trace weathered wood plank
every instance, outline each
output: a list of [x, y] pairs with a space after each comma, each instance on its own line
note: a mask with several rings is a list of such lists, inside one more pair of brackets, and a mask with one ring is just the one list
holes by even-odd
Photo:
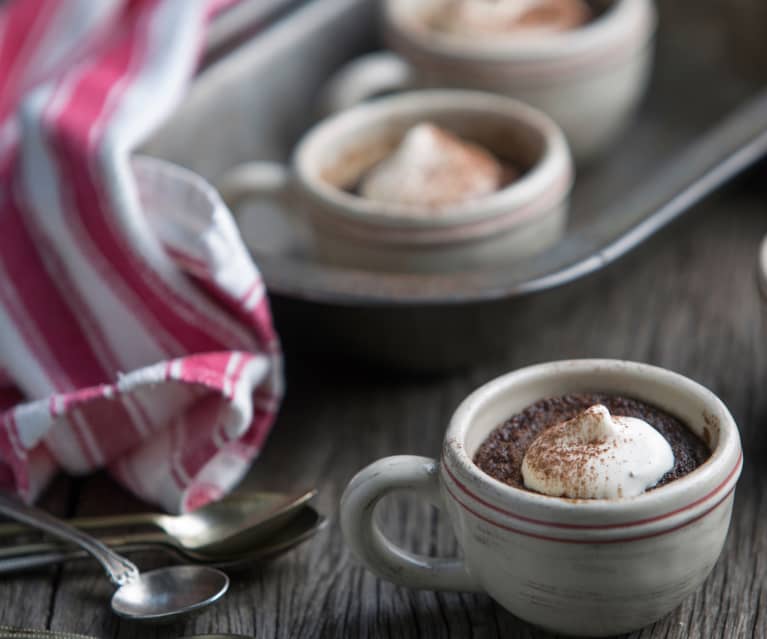
[[[166, 639], [196, 632], [239, 632], [265, 639], [333, 637], [384, 639], [437, 638], [550, 637], [514, 618], [482, 594], [451, 594], [409, 591], [378, 580], [353, 562], [342, 540], [336, 516], [339, 496], [354, 472], [379, 457], [399, 453], [438, 455], [444, 428], [453, 409], [471, 389], [505, 371], [538, 361], [587, 356], [620, 357], [650, 362], [682, 372], [710, 387], [727, 403], [740, 426], [747, 461], [737, 493], [732, 528], [721, 558], [703, 589], [659, 623], [631, 635], [631, 639], [736, 638], [767, 637], [767, 313], [755, 286], [754, 265], [759, 240], [767, 231], [764, 167], [749, 179], [715, 197], [637, 252], [584, 286], [582, 304], [561, 309], [557, 321], [544, 321], [536, 335], [523, 335], [493, 362], [445, 379], [406, 378], [375, 372], [343, 371], [289, 361], [289, 394], [277, 427], [247, 483], [269, 490], [316, 485], [320, 489], [319, 508], [333, 518], [329, 527], [309, 543], [280, 560], [233, 575], [232, 590], [223, 603], [196, 618], [170, 628], [150, 628], [118, 622], [107, 609], [110, 587], [98, 569], [86, 564], [0, 580], [0, 624], [50, 628], [124, 639]], [[729, 48], [729, 29], [758, 31], [760, 24], [741, 9], [747, 6], [757, 16], [764, 12], [761, 0], [662, 0], [663, 25], [676, 30], [661, 42], [667, 53], [699, 41], [700, 55], [709, 64], [732, 64], [733, 72], [744, 70]], [[381, 521], [389, 537], [415, 551], [446, 555], [457, 552], [456, 542], [440, 515], [411, 497], [397, 496], [382, 504]], [[60, 480], [42, 503], [57, 514], [69, 514], [76, 499], [78, 513], [115, 512], [142, 507], [102, 475], [83, 481]], [[698, 112], [680, 94], [680, 127]], [[141, 567], [155, 566], [158, 557], [141, 557]], [[658, 78], [667, 85], [677, 80], [660, 69]]]

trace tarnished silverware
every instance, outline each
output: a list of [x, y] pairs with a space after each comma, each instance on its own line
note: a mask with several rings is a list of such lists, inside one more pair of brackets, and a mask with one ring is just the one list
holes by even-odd
[[118, 616], [137, 621], [166, 622], [213, 604], [225, 594], [229, 585], [229, 579], [223, 572], [209, 566], [193, 565], [181, 565], [166, 567], [141, 573], [136, 565], [94, 538], [47, 513], [0, 492], [0, 513], [24, 524], [38, 529], [62, 540], [79, 546], [101, 564], [110, 580], [116, 588], [111, 600], [111, 608]]
[[[264, 540], [260, 531], [256, 531], [253, 543], [248, 543], [246, 532], [241, 535], [238, 542], [224, 549], [218, 545], [212, 550], [191, 550], [178, 546], [175, 539], [162, 533], [139, 533], [128, 535], [108, 537], [100, 540], [112, 548], [126, 554], [139, 552], [160, 551], [189, 562], [211, 566], [233, 568], [255, 562], [274, 558], [292, 549], [310, 538], [325, 526], [327, 520], [310, 506], [303, 506], [288, 523]], [[86, 553], [49, 542], [41, 542], [0, 548], [0, 574], [21, 571], [86, 558]]]
[[[209, 552], [224, 551], [243, 542], [253, 547], [260, 539], [265, 539], [288, 522], [316, 494], [315, 490], [290, 493], [256, 492], [233, 493], [220, 501], [209, 504], [191, 513], [175, 516], [159, 513], [142, 513], [89, 517], [71, 519], [66, 522], [79, 529], [92, 531], [142, 526], [160, 528], [171, 545], [184, 550]], [[0, 537], [15, 536], [28, 531], [25, 527], [14, 525], [0, 525]], [[0, 549], [1, 557], [6, 549]]]

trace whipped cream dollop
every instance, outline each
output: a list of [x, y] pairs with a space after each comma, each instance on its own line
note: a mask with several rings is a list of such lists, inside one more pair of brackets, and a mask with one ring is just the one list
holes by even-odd
[[524, 484], [528, 489], [551, 496], [587, 499], [612, 499], [637, 496], [654, 486], [674, 465], [673, 451], [664, 437], [648, 423], [636, 418], [611, 415], [605, 406], [597, 404], [574, 418], [547, 428], [533, 442], [524, 455], [522, 469]]
[[487, 195], [501, 188], [504, 178], [508, 178], [501, 163], [488, 151], [432, 124], [422, 123], [409, 129], [394, 152], [370, 170], [360, 183], [359, 193], [363, 197], [379, 201], [433, 208], [459, 203]]
[[576, 28], [591, 20], [592, 12], [584, 0], [450, 0], [440, 11], [435, 22], [437, 28], [446, 32], [458, 35], [472, 36], [513, 34], [518, 35], [538, 35], [556, 33]]

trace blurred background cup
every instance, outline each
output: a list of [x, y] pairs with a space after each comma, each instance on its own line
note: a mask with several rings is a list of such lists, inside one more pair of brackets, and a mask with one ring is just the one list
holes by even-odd
[[594, 17], [586, 24], [570, 30], [540, 36], [479, 38], [445, 32], [433, 26], [435, 14], [444, 8], [446, 0], [385, 0], [383, 7], [383, 35], [393, 51], [369, 54], [346, 65], [329, 81], [322, 102], [326, 111], [341, 110], [375, 94], [415, 87], [446, 87], [475, 89], [504, 94], [521, 100], [545, 111], [563, 128], [577, 162], [591, 160], [609, 148], [630, 120], [647, 86], [652, 64], [657, 16], [652, 0], [591, 0]]
[[[374, 100], [344, 111], [317, 124], [299, 142], [290, 165], [254, 161], [234, 167], [217, 182], [218, 189], [235, 213], [245, 200], [278, 198], [291, 201], [284, 210], [305, 219], [312, 231], [313, 241], [322, 260], [335, 265], [392, 272], [428, 272], [455, 271], [511, 262], [545, 250], [561, 238], [565, 228], [574, 173], [570, 153], [562, 131], [546, 114], [510, 98], [479, 92], [451, 90], [411, 91]], [[391, 154], [411, 128], [425, 121], [481, 146], [523, 173], [518, 179], [493, 193], [440, 208], [438, 216], [433, 210], [420, 210], [414, 205], [365, 198], [354, 189], [369, 170]]]

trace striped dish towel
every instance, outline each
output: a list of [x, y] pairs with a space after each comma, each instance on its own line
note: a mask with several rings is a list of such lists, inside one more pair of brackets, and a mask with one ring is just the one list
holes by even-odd
[[33, 500], [58, 470], [80, 474], [104, 467], [132, 492], [173, 512], [193, 509], [221, 496], [238, 481], [260, 449], [273, 420], [281, 394], [280, 351], [259, 273], [250, 259], [231, 216], [214, 190], [196, 175], [164, 162], [130, 154], [180, 103], [201, 53], [207, 21], [230, 2], [203, 0], [12, 0], [0, 5], [0, 410], [0, 486]]

